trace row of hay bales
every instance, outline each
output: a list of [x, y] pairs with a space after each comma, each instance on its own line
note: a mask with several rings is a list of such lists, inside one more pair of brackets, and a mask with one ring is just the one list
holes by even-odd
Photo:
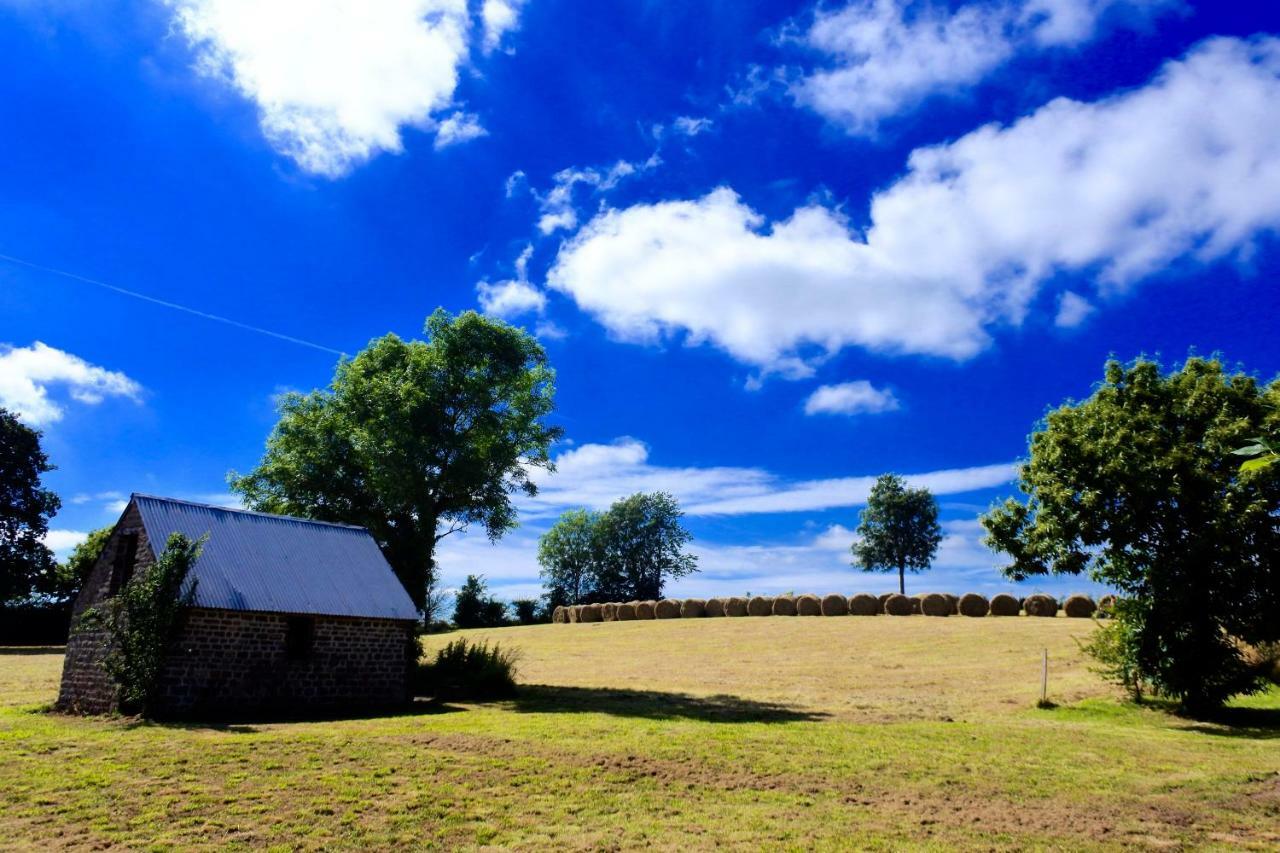
[[922, 615], [940, 617], [959, 615], [972, 617], [1013, 616], [1056, 617], [1061, 609], [1066, 617], [1088, 618], [1100, 610], [1107, 612], [1113, 602], [1111, 596], [1104, 597], [1099, 604], [1087, 595], [1073, 595], [1060, 602], [1049, 595], [1037, 594], [1020, 599], [1008, 594], [999, 594], [989, 599], [975, 592], [959, 596], [946, 593], [929, 593], [909, 597], [901, 594], [887, 593], [879, 596], [862, 593], [851, 596], [832, 594], [821, 597], [812, 594], [676, 600], [672, 599], [564, 606], [554, 608], [553, 623], [626, 621], [656, 619], [756, 616], [826, 616]]

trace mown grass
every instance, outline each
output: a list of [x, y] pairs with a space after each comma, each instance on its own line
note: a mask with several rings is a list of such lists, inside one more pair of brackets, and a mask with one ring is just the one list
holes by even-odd
[[[382, 718], [221, 726], [139, 724], [135, 721], [60, 717], [41, 710], [54, 697], [61, 656], [0, 654], [0, 846], [192, 848], [473, 847], [492, 845], [573, 848], [898, 848], [903, 847], [1088, 848], [1178, 846], [1273, 849], [1280, 841], [1280, 691], [1239, 702], [1220, 723], [1183, 720], [1160, 708], [1125, 704], [1089, 672], [1076, 643], [1092, 626], [1087, 620], [872, 618], [744, 619], [562, 625], [461, 633], [520, 649], [522, 691], [515, 700], [478, 704], [423, 704], [412, 713]], [[1052, 710], [1036, 710], [1042, 648], [1050, 650]], [[428, 638], [428, 653], [459, 634]]]

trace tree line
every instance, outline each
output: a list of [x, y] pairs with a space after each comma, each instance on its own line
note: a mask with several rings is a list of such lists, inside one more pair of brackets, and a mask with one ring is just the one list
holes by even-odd
[[[1136, 693], [1153, 692], [1173, 698], [1189, 711], [1202, 714], [1232, 696], [1262, 689], [1264, 663], [1280, 637], [1280, 435], [1280, 380], [1264, 383], [1215, 359], [1191, 358], [1170, 373], [1150, 359], [1107, 363], [1102, 382], [1083, 401], [1068, 401], [1038, 423], [1017, 476], [1024, 496], [996, 506], [981, 518], [989, 547], [1010, 557], [1002, 573], [1013, 582], [1046, 575], [1086, 576], [1119, 592], [1115, 613], [1089, 645], [1106, 674]], [[441, 593], [434, 551], [443, 538], [476, 525], [495, 541], [517, 524], [516, 495], [537, 495], [535, 471], [554, 471], [550, 450], [563, 431], [547, 422], [554, 409], [555, 375], [540, 344], [524, 330], [470, 311], [454, 316], [439, 309], [425, 322], [425, 341], [385, 335], [339, 365], [328, 388], [285, 396], [261, 462], [247, 474], [230, 474], [230, 485], [252, 509], [367, 527], [425, 619], [433, 618]], [[567, 511], [539, 542], [538, 561], [546, 591], [541, 609], [561, 604], [657, 599], [667, 583], [697, 570], [678, 504], [672, 495], [657, 493], [625, 497], [604, 511]], [[110, 531], [97, 531], [61, 565], [43, 542], [60, 501], [41, 481], [52, 468], [36, 431], [0, 409], [0, 604], [67, 601], [78, 589]], [[905, 592], [905, 573], [927, 569], [942, 540], [936, 503], [928, 492], [888, 474], [873, 487], [852, 545], [854, 564], [867, 570], [895, 572]], [[461, 621], [497, 619], [481, 577], [459, 592]], [[537, 602], [516, 605], [516, 619], [537, 618]]]

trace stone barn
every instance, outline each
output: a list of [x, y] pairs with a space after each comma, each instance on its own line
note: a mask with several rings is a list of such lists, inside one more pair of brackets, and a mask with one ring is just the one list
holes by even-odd
[[118, 708], [117, 690], [103, 669], [107, 638], [104, 631], [76, 629], [80, 614], [114, 596], [138, 570], [156, 560], [172, 532], [208, 539], [190, 574], [196, 583], [194, 601], [170, 650], [159, 682], [155, 713], [168, 716], [327, 712], [396, 706], [411, 700], [412, 646], [417, 610], [368, 532], [363, 528], [225, 508], [134, 494], [74, 606], [58, 705], [64, 711], [101, 714]]

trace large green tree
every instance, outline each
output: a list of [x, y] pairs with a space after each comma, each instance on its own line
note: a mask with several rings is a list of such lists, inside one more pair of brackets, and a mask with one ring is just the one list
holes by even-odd
[[930, 566], [942, 539], [936, 500], [926, 488], [909, 488], [902, 477], [892, 474], [886, 474], [879, 477], [870, 492], [866, 508], [862, 512], [856, 534], [858, 538], [851, 548], [854, 558], [853, 565], [870, 572], [898, 572], [900, 593], [905, 594], [905, 572], [921, 572]]
[[1213, 708], [1232, 695], [1262, 686], [1242, 646], [1280, 640], [1280, 466], [1241, 472], [1234, 452], [1255, 435], [1274, 434], [1279, 424], [1280, 382], [1263, 387], [1249, 375], [1228, 372], [1217, 359], [1192, 358], [1166, 376], [1155, 361], [1108, 362], [1103, 381], [1086, 400], [1066, 404], [1048, 414], [1030, 442], [1030, 457], [1019, 469], [1025, 501], [1011, 499], [983, 518], [988, 544], [1013, 558], [1004, 573], [1015, 580], [1045, 574], [1087, 574], [1121, 591], [1116, 620], [1098, 647], [1109, 649], [1106, 662], [1127, 680], [1137, 678], [1196, 714]]
[[601, 514], [583, 509], [565, 511], [549, 530], [540, 537], [537, 558], [541, 567], [540, 574], [545, 588], [548, 607], [584, 603], [597, 588], [603, 557], [600, 524]]
[[48, 529], [48, 522], [61, 506], [59, 498], [42, 484], [42, 476], [53, 469], [40, 445], [40, 433], [26, 426], [7, 410], [0, 408], [0, 604], [25, 600], [37, 594], [48, 594], [56, 582], [56, 564], [53, 554], [43, 541]]
[[548, 451], [562, 431], [544, 422], [554, 407], [554, 374], [539, 343], [523, 330], [469, 311], [454, 317], [440, 309], [426, 321], [426, 341], [406, 341], [392, 334], [376, 339], [352, 359], [340, 363], [329, 389], [285, 395], [280, 404], [281, 416], [258, 467], [244, 476], [230, 475], [231, 486], [255, 509], [367, 526], [420, 611], [436, 581], [434, 553], [440, 539], [472, 524], [482, 525], [493, 540], [517, 524], [513, 493], [537, 494], [531, 470], [553, 468]]
[[634, 599], [646, 600], [660, 598], [666, 582], [697, 571], [697, 557], [683, 551], [692, 538], [681, 522], [683, 514], [675, 497], [663, 492], [636, 494], [615, 502], [596, 522], [600, 553], [593, 594], [601, 600], [624, 601]]

